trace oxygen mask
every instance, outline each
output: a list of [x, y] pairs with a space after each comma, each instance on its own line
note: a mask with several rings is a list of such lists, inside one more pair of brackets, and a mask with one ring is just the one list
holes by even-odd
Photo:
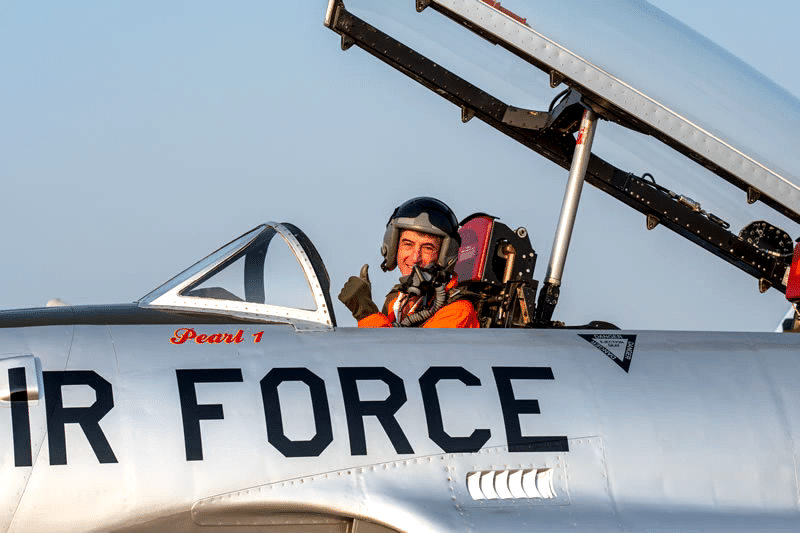
[[399, 292], [421, 298], [424, 303], [424, 309], [402, 318], [397, 325], [405, 327], [420, 325], [445, 305], [447, 297], [446, 285], [453, 278], [453, 273], [447, 271], [439, 265], [434, 264], [424, 267], [414, 266], [411, 273], [407, 276], [400, 278]]
[[411, 274], [400, 279], [400, 291], [413, 296], [428, 296], [436, 292], [436, 289], [444, 287], [452, 278], [452, 273], [447, 272], [440, 266], [435, 263], [425, 267], [414, 265]]

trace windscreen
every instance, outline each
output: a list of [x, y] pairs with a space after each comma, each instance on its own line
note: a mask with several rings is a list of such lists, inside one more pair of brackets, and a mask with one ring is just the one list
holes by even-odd
[[283, 237], [271, 229], [259, 236], [248, 248], [196, 283], [190, 286], [182, 292], [182, 296], [263, 304], [306, 310], [316, 310], [316, 304], [302, 266]]

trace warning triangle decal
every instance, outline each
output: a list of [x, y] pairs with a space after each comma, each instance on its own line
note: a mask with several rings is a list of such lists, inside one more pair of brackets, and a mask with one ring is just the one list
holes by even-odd
[[580, 334], [578, 335], [597, 348], [615, 362], [627, 373], [629, 369], [635, 345], [636, 335], [624, 334]]

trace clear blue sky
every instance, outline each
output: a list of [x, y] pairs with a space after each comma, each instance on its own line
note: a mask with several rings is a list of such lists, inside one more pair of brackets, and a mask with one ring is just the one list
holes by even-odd
[[[462, 125], [455, 107], [358, 50], [340, 52], [337, 36], [322, 26], [326, 1], [263, 2], [251, 1], [30, 2], [7, 0], [0, 4], [0, 221], [4, 245], [0, 263], [0, 308], [35, 307], [56, 296], [72, 304], [115, 303], [136, 300], [183, 268], [264, 220], [292, 221], [305, 230], [317, 246], [330, 271], [334, 293], [365, 261], [371, 264], [377, 293], [382, 294], [396, 276], [379, 273], [379, 246], [387, 216], [398, 202], [419, 194], [435, 195], [450, 203], [460, 217], [478, 210], [498, 215], [512, 227], [527, 226], [539, 255], [536, 278], [544, 275], [567, 173], [476, 121]], [[788, 307], [776, 290], [760, 296], [753, 279], [662, 228], [647, 233], [642, 216], [587, 187], [573, 239], [556, 317], [574, 324], [604, 318], [626, 328], [772, 330]], [[800, 96], [795, 22], [800, 19], [799, 4], [773, 0], [759, 2], [658, 0], [650, 2], [728, 49], [793, 93]], [[344, 307], [336, 304], [340, 325], [353, 325]], [[531, 175], [548, 174], [546, 182]]]

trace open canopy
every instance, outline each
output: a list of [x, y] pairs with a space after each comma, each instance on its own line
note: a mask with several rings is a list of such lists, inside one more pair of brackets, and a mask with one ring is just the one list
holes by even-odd
[[[350, 13], [341, 0], [330, 0], [325, 24], [342, 36], [342, 47], [357, 45], [460, 107], [465, 122], [474, 116], [563, 167], [570, 168], [576, 144], [576, 133], [584, 108], [592, 109], [602, 118], [657, 139], [711, 171], [697, 180], [719, 186], [715, 175], [743, 190], [742, 203], [759, 201], [792, 220], [800, 223], [800, 179], [796, 171], [800, 157], [792, 145], [793, 134], [800, 126], [800, 101], [724, 50], [646, 2], [614, 0], [599, 5], [589, 0], [570, 2], [471, 0], [423, 0], [414, 2], [370, 2], [356, 11], [367, 12], [380, 28]], [[791, 235], [767, 222], [748, 224], [736, 235], [728, 222], [702, 209], [699, 203], [656, 184], [647, 174], [636, 176], [628, 168], [618, 168], [592, 153], [588, 163], [586, 181], [647, 216], [647, 228], [661, 224], [757, 278], [762, 291], [772, 286], [783, 292], [792, 248]], [[525, 70], [525, 64], [505, 73], [512, 78], [521, 70], [547, 73], [552, 88], [564, 84], [570, 91], [544, 112], [516, 102], [520, 92], [511, 96], [491, 93], [484, 86], [481, 67], [465, 69], [466, 74], [455, 74], [427, 53], [428, 43], [435, 40], [449, 55], [458, 55], [461, 41], [450, 40], [445, 26], [456, 27], [452, 21], [523, 59], [531, 68]], [[417, 28], [424, 37], [416, 40], [413, 48], [406, 43]], [[432, 35], [426, 24], [432, 17], [439, 21]], [[537, 84], [526, 84], [522, 91], [537, 92]], [[482, 59], [460, 55], [465, 62]]]
[[796, 221], [800, 221], [800, 156], [793, 136], [800, 126], [800, 101], [754, 69], [698, 33], [645, 1], [613, 0], [604, 1], [600, 10], [594, 0], [578, 0], [566, 3], [535, 0], [498, 2], [494, 0], [417, 0], [417, 11], [431, 7], [492, 42], [499, 44], [550, 75], [552, 82], [568, 84], [596, 107], [601, 116], [654, 136], [736, 185]]

